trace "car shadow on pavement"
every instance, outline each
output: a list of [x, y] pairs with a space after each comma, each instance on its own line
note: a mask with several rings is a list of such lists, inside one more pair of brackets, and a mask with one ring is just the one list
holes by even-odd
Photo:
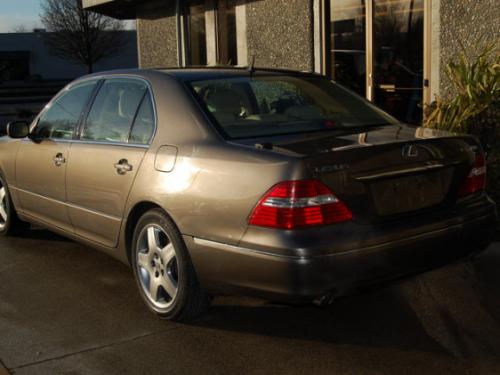
[[314, 306], [290, 306], [259, 302], [242, 305], [238, 300], [236, 305], [231, 303], [231, 298], [223, 297], [222, 302], [216, 301], [206, 317], [195, 324], [203, 327], [291, 339], [317, 341], [334, 344], [367, 346], [379, 348], [396, 348], [400, 350], [415, 350], [443, 354], [448, 352], [427, 334], [419, 319], [396, 284], [376, 290], [340, 299], [334, 302], [331, 306], [323, 308]]
[[473, 261], [473, 274], [479, 287], [475, 289], [478, 291], [483, 307], [488, 311], [492, 318], [496, 320], [500, 326], [500, 246], [500, 242], [496, 242], [496, 248], [494, 251], [490, 250], [480, 254], [478, 258]]
[[72, 240], [59, 235], [53, 232], [44, 229], [38, 228], [31, 228], [23, 231], [20, 236], [24, 239], [47, 241], [73, 242]]
[[227, 297], [216, 299], [209, 313], [195, 325], [207, 328], [300, 340], [317, 341], [334, 344], [426, 352], [465, 360], [470, 359], [499, 358], [500, 326], [500, 244], [496, 244], [473, 261], [465, 260], [419, 275], [406, 278], [371, 291], [337, 300], [327, 308], [308, 306], [291, 307], [256, 301], [244, 304]]

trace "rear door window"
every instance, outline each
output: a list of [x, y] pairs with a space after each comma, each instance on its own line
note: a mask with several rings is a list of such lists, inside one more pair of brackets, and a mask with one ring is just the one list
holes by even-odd
[[147, 84], [139, 80], [128, 78], [112, 78], [105, 81], [99, 91], [95, 99], [84, 126], [81, 136], [81, 140], [87, 140], [117, 143], [127, 143], [131, 129], [137, 114], [140, 105], [148, 90]]

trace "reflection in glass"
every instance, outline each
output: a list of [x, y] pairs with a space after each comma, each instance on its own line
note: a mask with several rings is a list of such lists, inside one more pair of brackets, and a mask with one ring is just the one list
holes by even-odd
[[190, 65], [207, 65], [207, 59], [206, 30], [205, 11], [206, 9], [204, 0], [192, 0], [186, 7], [187, 31], [189, 43], [188, 50], [188, 61]]
[[422, 117], [421, 105], [423, 96], [423, 0], [375, 0], [374, 5], [374, 28], [373, 35], [375, 100], [376, 104], [392, 114], [400, 120], [410, 123], [420, 124]]
[[331, 75], [337, 82], [351, 89], [361, 95], [365, 97], [366, 89], [366, 65], [365, 19], [365, 0], [330, 0], [330, 7], [331, 33], [330, 38], [331, 52]]

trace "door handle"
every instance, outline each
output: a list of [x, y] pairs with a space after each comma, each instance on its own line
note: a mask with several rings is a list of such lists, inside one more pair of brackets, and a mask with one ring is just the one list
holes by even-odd
[[118, 174], [122, 175], [132, 171], [133, 170], [133, 166], [129, 164], [127, 159], [121, 159], [118, 163], [114, 164], [115, 169], [116, 169]]
[[53, 160], [55, 165], [55, 166], [59, 167], [60, 166], [66, 162], [66, 160], [62, 153], [57, 153]]

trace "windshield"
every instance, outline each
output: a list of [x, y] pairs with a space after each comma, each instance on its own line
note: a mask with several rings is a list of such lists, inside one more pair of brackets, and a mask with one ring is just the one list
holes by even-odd
[[346, 128], [396, 124], [396, 120], [357, 95], [323, 77], [303, 76], [268, 75], [260, 76], [214, 79], [188, 82], [205, 109], [212, 117], [218, 127], [227, 138], [236, 139], [333, 130]]

